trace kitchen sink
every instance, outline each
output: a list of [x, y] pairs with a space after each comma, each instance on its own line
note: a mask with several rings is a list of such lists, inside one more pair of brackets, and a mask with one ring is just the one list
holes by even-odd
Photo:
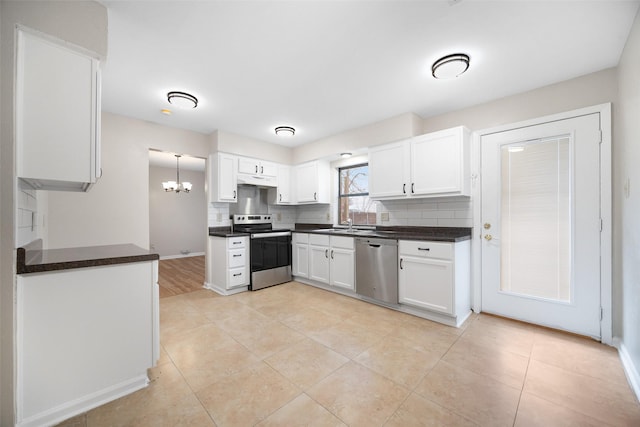
[[317, 232], [336, 233], [353, 235], [362, 236], [373, 235], [377, 233], [376, 230], [366, 229], [354, 229], [350, 230], [347, 228], [328, 228], [324, 229], [320, 229], [312, 230]]

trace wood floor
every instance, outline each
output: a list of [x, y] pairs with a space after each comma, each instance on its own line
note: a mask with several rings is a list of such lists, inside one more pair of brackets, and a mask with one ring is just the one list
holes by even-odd
[[160, 298], [170, 297], [203, 289], [202, 288], [205, 280], [205, 256], [194, 256], [190, 257], [161, 260], [159, 262], [159, 276]]

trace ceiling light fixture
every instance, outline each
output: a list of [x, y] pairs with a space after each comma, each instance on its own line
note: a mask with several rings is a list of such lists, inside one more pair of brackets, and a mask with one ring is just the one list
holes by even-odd
[[345, 158], [350, 158], [352, 155], [352, 153], [348, 152], [342, 152], [344, 153], [340, 153], [340, 155], [341, 157], [347, 159]]
[[198, 104], [198, 101], [196, 97], [190, 94], [183, 92], [176, 91], [172, 91], [167, 94], [167, 99], [169, 103], [178, 107], [185, 108], [196, 108]]
[[176, 181], [168, 181], [162, 183], [163, 187], [166, 192], [174, 192], [178, 193], [182, 191], [187, 193], [191, 191], [192, 185], [190, 182], [180, 182], [179, 175], [179, 159], [182, 155], [175, 154], [177, 164]]
[[293, 127], [287, 126], [279, 126], [275, 128], [275, 134], [279, 136], [294, 136], [295, 134], [295, 130]]
[[457, 77], [466, 72], [469, 67], [470, 58], [467, 54], [457, 53], [442, 57], [433, 63], [432, 68], [432, 74], [435, 79], [448, 79]]

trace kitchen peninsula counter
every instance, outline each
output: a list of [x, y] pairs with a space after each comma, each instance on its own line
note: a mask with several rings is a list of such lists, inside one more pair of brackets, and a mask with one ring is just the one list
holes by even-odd
[[37, 240], [29, 244], [17, 249], [17, 274], [23, 274], [91, 267], [159, 260], [159, 255], [132, 244], [125, 244], [56, 249], [42, 249], [42, 240]]

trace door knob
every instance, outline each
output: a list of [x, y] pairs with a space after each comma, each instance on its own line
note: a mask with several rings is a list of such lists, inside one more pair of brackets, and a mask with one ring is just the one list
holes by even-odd
[[487, 229], [487, 230], [491, 228], [491, 224], [489, 223], [485, 223], [483, 227], [485, 228], [483, 229]]
[[485, 240], [489, 241], [492, 240], [492, 236], [489, 234], [488, 234], [484, 236]]

